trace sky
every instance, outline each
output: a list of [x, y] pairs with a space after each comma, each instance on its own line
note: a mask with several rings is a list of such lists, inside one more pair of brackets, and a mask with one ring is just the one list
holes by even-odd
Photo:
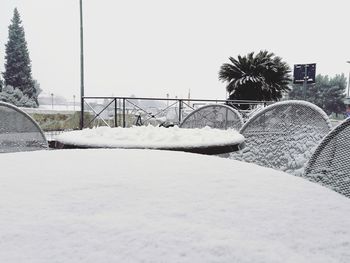
[[[346, 0], [321, 1], [303, 0], [284, 1], [280, 0], [248, 0], [244, 1], [222, 0], [179, 0], [175, 1], [159, 0], [130, 0], [126, 1], [108, 0], [83, 0], [84, 20], [85, 90], [85, 96], [118, 96], [159, 97], [165, 98], [167, 93], [171, 97], [187, 98], [190, 90], [191, 98], [226, 99], [225, 84], [218, 80], [218, 72], [222, 63], [227, 63], [230, 56], [235, 57], [254, 51], [268, 50], [283, 58], [292, 68], [294, 64], [317, 63], [316, 73], [332, 76], [343, 73], [348, 77], [350, 65], [345, 62], [350, 60], [349, 7]], [[0, 72], [4, 70], [4, 57], [5, 47], [8, 37], [8, 26], [13, 15], [13, 9], [17, 6], [22, 19], [32, 63], [33, 76], [40, 84], [44, 94], [61, 95], [73, 101], [73, 95], [80, 96], [79, 0], [1, 0], [0, 17]]]

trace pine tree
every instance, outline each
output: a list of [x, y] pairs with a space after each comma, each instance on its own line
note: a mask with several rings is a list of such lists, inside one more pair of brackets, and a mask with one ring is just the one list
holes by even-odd
[[5, 54], [5, 72], [3, 73], [4, 81], [5, 86], [11, 86], [18, 89], [25, 95], [30, 99], [37, 101], [37, 93], [32, 76], [31, 67], [31, 61], [29, 56], [29, 52], [27, 47], [27, 43], [25, 39], [25, 34], [23, 26], [21, 24], [22, 22], [17, 8], [15, 8], [13, 17], [10, 24], [9, 29], [8, 41], [6, 45]]

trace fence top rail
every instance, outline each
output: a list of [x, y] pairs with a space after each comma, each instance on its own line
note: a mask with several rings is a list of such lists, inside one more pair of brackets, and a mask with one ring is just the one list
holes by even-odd
[[178, 98], [165, 98], [137, 97], [124, 97], [104, 96], [84, 96], [83, 99], [115, 99], [136, 100], [149, 100], [170, 101], [181, 101], [202, 102], [223, 102], [227, 103], [246, 104], [265, 104], [263, 103], [270, 104], [275, 102], [273, 101], [264, 101], [244, 100], [234, 100], [214, 99], [198, 99]]

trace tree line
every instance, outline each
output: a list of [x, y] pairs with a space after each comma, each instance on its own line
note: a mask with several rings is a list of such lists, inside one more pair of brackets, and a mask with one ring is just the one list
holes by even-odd
[[38, 98], [40, 91], [39, 83], [32, 77], [31, 63], [23, 26], [18, 10], [15, 8], [12, 20], [8, 28], [8, 41], [5, 46], [5, 71], [2, 73], [3, 79], [0, 78], [0, 101], [8, 102], [17, 106], [26, 107], [39, 107]]
[[328, 114], [335, 113], [336, 115], [340, 114], [345, 113], [346, 107], [344, 103], [347, 80], [344, 74], [339, 74], [333, 77], [325, 76], [319, 74], [316, 76], [316, 80], [315, 84], [308, 86], [304, 92], [302, 85], [297, 85], [293, 84], [292, 89], [289, 93], [289, 99], [304, 99], [310, 102], [315, 104], [324, 110]]

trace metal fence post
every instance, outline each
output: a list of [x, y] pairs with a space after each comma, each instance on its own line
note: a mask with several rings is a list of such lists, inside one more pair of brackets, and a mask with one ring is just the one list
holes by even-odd
[[123, 98], [123, 128], [127, 127], [126, 126], [126, 120], [125, 111], [126, 105], [125, 104], [126, 100], [127, 99]]
[[179, 117], [178, 115], [179, 119], [179, 126], [181, 122], [182, 110], [182, 101], [183, 100], [179, 99]]
[[117, 121], [117, 100], [118, 99], [114, 98], [114, 125], [115, 123], [114, 127], [117, 127], [118, 126]]
[[81, 105], [80, 120], [80, 130], [84, 129], [84, 97], [81, 97]]

